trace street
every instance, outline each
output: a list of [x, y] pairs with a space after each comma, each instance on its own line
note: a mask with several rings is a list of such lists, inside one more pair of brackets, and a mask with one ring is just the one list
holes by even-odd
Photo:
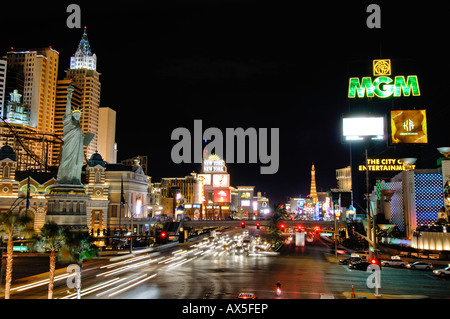
[[[204, 241], [182, 244], [160, 252], [145, 253], [114, 261], [103, 260], [83, 267], [81, 299], [234, 299], [241, 292], [252, 292], [260, 299], [280, 298], [285, 299], [346, 299], [353, 286], [356, 293], [374, 293], [373, 289], [368, 288], [366, 282], [370, 274], [364, 271], [350, 269], [345, 265], [340, 265], [321, 238], [316, 235], [312, 243], [306, 242], [306, 247], [297, 247], [293, 244], [285, 244], [278, 254], [239, 254], [222, 250], [221, 244], [211, 245]], [[397, 295], [402, 298], [450, 298], [450, 278], [436, 278], [430, 271], [383, 267], [381, 271], [381, 294]], [[46, 299], [47, 295], [46, 277], [40, 281], [13, 283], [12, 299]], [[77, 297], [75, 291], [69, 291], [67, 284], [68, 273], [60, 272], [55, 283], [54, 298], [73, 299]], [[236, 235], [248, 231], [250, 236], [260, 235], [262, 240], [267, 232], [263, 229], [259, 230], [253, 228], [234, 229], [226, 233], [226, 238], [232, 238]], [[275, 284], [279, 281], [282, 285], [282, 294], [279, 298], [274, 294]], [[218, 238], [225, 237], [222, 233]]]

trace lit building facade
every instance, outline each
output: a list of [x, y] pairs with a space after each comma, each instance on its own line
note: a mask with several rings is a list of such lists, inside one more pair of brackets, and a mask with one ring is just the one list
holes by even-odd
[[104, 160], [108, 163], [117, 163], [117, 146], [115, 138], [116, 136], [116, 112], [110, 108], [106, 107], [100, 107], [99, 110], [98, 140], [98, 153], [103, 154]]
[[349, 166], [344, 168], [338, 169], [336, 170], [337, 188], [337, 189], [342, 190], [351, 190], [352, 188], [352, 184], [351, 167]]
[[109, 226], [108, 210], [110, 201], [109, 200], [109, 184], [106, 180], [106, 164], [100, 154], [96, 153], [87, 161], [86, 170], [86, 192], [89, 197], [87, 204], [86, 217], [88, 227], [91, 234], [98, 237], [101, 236], [106, 235]]
[[235, 196], [234, 197], [233, 203], [234, 203], [233, 207], [236, 212], [238, 217], [244, 219], [255, 219], [259, 216], [259, 212], [257, 208], [254, 204], [254, 186], [237, 186], [234, 191]]
[[2, 59], [0, 59], [0, 116], [3, 116], [3, 110], [5, 105], [6, 97], [6, 86], [7, 66], [7, 61]]
[[405, 232], [407, 238], [411, 239], [416, 229], [421, 226], [427, 226], [437, 221], [439, 212], [445, 205], [444, 199], [443, 176], [441, 169], [420, 169], [416, 170], [403, 171], [396, 175], [389, 181], [378, 181], [371, 195], [371, 208], [377, 214], [381, 214], [391, 223], [396, 225], [400, 231]]
[[[50, 220], [55, 220], [62, 225], [70, 224], [70, 220], [64, 220], [64, 215], [51, 217], [53, 211], [62, 211], [67, 213], [67, 219], [71, 219], [71, 214], [76, 213], [82, 217], [83, 224], [77, 225], [74, 229], [88, 230], [95, 237], [101, 237], [107, 234], [112, 235], [122, 229], [122, 234], [126, 234], [133, 230], [133, 235], [148, 235], [151, 224], [148, 207], [149, 176], [133, 171], [133, 167], [117, 164], [107, 164], [97, 152], [87, 162], [82, 179], [86, 189], [87, 201], [78, 201], [74, 200], [70, 202], [56, 201], [50, 201], [48, 196], [51, 192], [51, 188], [56, 182], [56, 173], [17, 171], [17, 158], [12, 146], [3, 146], [0, 150], [0, 213], [6, 213], [12, 208], [19, 213], [26, 213], [31, 217], [34, 231], [39, 232], [46, 222]], [[26, 208], [26, 196], [30, 184], [30, 205], [27, 212]], [[124, 200], [123, 206], [121, 204], [122, 195]]]
[[[108, 196], [109, 204], [108, 215], [106, 225], [109, 230], [116, 232], [121, 228], [123, 233], [133, 230], [133, 234], [137, 235], [148, 234], [150, 223], [150, 213], [148, 201], [148, 194], [150, 181], [150, 177], [142, 173], [133, 171], [133, 167], [120, 164], [106, 164], [105, 177], [105, 183], [108, 184]], [[122, 195], [125, 202], [122, 206], [121, 201]]]
[[[54, 118], [56, 98], [56, 91], [59, 61], [59, 53], [48, 46], [47, 48], [27, 50], [16, 50], [12, 49], [6, 54], [7, 66], [7, 79], [5, 95], [18, 97], [20, 95], [22, 100], [20, 104], [10, 104], [9, 110], [4, 107], [3, 112], [4, 117], [9, 115], [11, 123], [23, 125], [18, 127], [18, 133], [27, 142], [21, 143], [20, 147], [14, 147], [19, 157], [19, 165], [23, 170], [21, 153], [27, 154], [26, 167], [43, 170], [52, 165], [51, 161], [54, 143]], [[36, 141], [39, 135], [41, 138], [41, 142]], [[10, 128], [9, 134], [13, 133]]]
[[269, 198], [263, 196], [261, 192], [257, 192], [257, 194], [254, 198], [253, 204], [252, 204], [254, 209], [257, 213], [257, 218], [265, 218], [271, 211], [270, 205]]
[[[45, 222], [45, 218], [47, 211], [47, 201], [45, 196], [50, 191], [50, 187], [55, 183], [56, 179], [48, 173], [30, 172], [23, 172], [17, 171], [17, 157], [11, 146], [3, 146], [0, 150], [0, 213], [7, 213], [11, 208], [15, 213], [25, 214], [32, 219], [32, 229], [39, 233]], [[30, 189], [30, 203], [27, 211], [26, 200], [28, 185]]]
[[[50, 47], [31, 50], [11, 50], [6, 56], [8, 68], [17, 73], [22, 74], [23, 82], [23, 92], [18, 88], [24, 103], [30, 106], [30, 126], [34, 127], [41, 132], [53, 132], [56, 90], [59, 62], [59, 53]], [[5, 92], [8, 94], [13, 92]]]
[[18, 93], [18, 90], [14, 90], [13, 93], [10, 93], [10, 99], [6, 104], [4, 108], [5, 121], [9, 123], [19, 124], [24, 125], [29, 125], [30, 121], [30, 110], [28, 104], [22, 103], [21, 99], [22, 95]]
[[195, 207], [193, 207], [194, 213], [191, 219], [198, 220], [228, 219], [230, 216], [231, 194], [230, 181], [230, 176], [227, 172], [226, 162], [216, 155], [207, 156], [205, 152], [202, 164], [201, 173], [196, 175], [197, 180], [195, 192]]

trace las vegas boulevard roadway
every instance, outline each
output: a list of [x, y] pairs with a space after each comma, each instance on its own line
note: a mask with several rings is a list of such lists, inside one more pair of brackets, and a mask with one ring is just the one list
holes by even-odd
[[[370, 274], [361, 270], [354, 270], [338, 263], [323, 240], [316, 234], [312, 242], [306, 242], [306, 247], [296, 247], [294, 243], [286, 243], [278, 254], [253, 254], [230, 252], [224, 251], [225, 241], [211, 243], [206, 240], [181, 244], [161, 251], [123, 256], [123, 259], [103, 259], [83, 265], [81, 281], [81, 299], [233, 299], [241, 292], [250, 292], [255, 294], [258, 299], [319, 299], [324, 298], [345, 299], [352, 290], [352, 284], [357, 293], [373, 293], [375, 290], [367, 288], [367, 279]], [[450, 278], [435, 278], [431, 272], [396, 268], [383, 267], [381, 274], [381, 294], [388, 294], [429, 298], [450, 298]], [[47, 299], [47, 276], [36, 276], [13, 282], [11, 299]], [[77, 298], [76, 291], [68, 289], [66, 269], [59, 269], [55, 280], [54, 299]], [[264, 238], [267, 230], [248, 227], [244, 229], [233, 229], [218, 235], [219, 239], [227, 237], [230, 243], [235, 235], [248, 231], [250, 236]], [[278, 281], [282, 284], [282, 295], [279, 297], [274, 294], [275, 286]]]

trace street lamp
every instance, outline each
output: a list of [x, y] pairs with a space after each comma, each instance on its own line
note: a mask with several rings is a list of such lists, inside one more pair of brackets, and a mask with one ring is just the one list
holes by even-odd
[[443, 156], [444, 154], [445, 160], [449, 160], [450, 154], [450, 147], [441, 147], [436, 149], [442, 154]]
[[412, 170], [412, 167], [415, 163], [417, 159], [418, 158], [402, 158], [401, 160], [404, 166], [406, 171], [408, 171]]

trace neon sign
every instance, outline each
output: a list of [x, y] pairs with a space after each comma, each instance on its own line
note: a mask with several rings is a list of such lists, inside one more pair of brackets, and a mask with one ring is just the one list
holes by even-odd
[[363, 77], [362, 79], [354, 77], [349, 79], [349, 88], [348, 97], [350, 98], [379, 97], [377, 98], [399, 97], [403, 96], [407, 97], [411, 96], [421, 96], [420, 91], [418, 77], [414, 75], [406, 76], [395, 76], [395, 78], [389, 77], [391, 74], [391, 65], [390, 60], [374, 60], [373, 65], [374, 75], [377, 76], [373, 81], [371, 77]]
[[[406, 168], [402, 160], [400, 159], [368, 159], [367, 162], [367, 166], [369, 171], [401, 171], [406, 170]], [[364, 165], [359, 165], [358, 167], [359, 171], [366, 171], [366, 166]], [[415, 169], [415, 165], [411, 165], [411, 169]]]

